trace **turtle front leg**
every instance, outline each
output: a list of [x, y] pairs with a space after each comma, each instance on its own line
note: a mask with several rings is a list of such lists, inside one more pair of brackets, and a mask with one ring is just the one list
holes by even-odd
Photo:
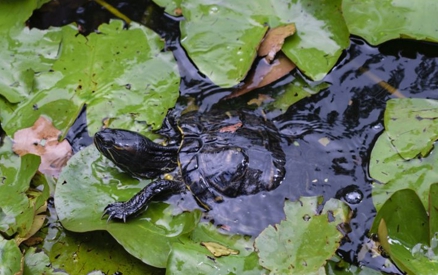
[[118, 202], [112, 203], [105, 207], [104, 211], [103, 216], [108, 215], [108, 221], [115, 219], [122, 220], [125, 222], [128, 217], [134, 216], [140, 213], [146, 209], [148, 204], [154, 196], [163, 193], [178, 193], [184, 191], [186, 188], [185, 184], [181, 181], [164, 180], [163, 179], [152, 182], [135, 195], [129, 200], [125, 202]]

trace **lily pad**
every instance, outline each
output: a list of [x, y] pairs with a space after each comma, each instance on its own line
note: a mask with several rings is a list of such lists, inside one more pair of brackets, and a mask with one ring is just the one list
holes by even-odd
[[[181, 22], [182, 43], [199, 70], [204, 73], [216, 84], [228, 87], [233, 86], [240, 82], [247, 73], [255, 57], [257, 48], [267, 30], [266, 25], [271, 28], [290, 23], [295, 23], [298, 32], [284, 42], [283, 51], [307, 76], [315, 80], [321, 80], [337, 61], [341, 53], [349, 44], [349, 32], [342, 16], [340, 0], [322, 2], [317, 4], [312, 0], [296, 1], [276, 1], [266, 0], [254, 2], [237, 1], [223, 1], [213, 0], [207, 1], [193, 0], [181, 1], [182, 13], [186, 20]], [[174, 7], [179, 4], [174, 1], [157, 1], [160, 4]]]
[[403, 38], [410, 38], [422, 40], [438, 41], [438, 30], [436, 26], [434, 18], [438, 11], [438, 2], [434, 0], [413, 1], [405, 0], [384, 0], [380, 1], [374, 0], [365, 0], [361, 1], [349, 0], [344, 0], [342, 6], [345, 20], [351, 33], [363, 37], [371, 44], [376, 45], [392, 39]]
[[[169, 274], [263, 274], [267, 271], [261, 267], [258, 262], [258, 258], [253, 246], [253, 239], [238, 235], [229, 235], [220, 233], [214, 226], [206, 223], [200, 223], [191, 234], [189, 239], [182, 240], [182, 243], [175, 243], [172, 248], [166, 272]], [[223, 255], [217, 257], [203, 245], [203, 243], [212, 243], [223, 248], [227, 251], [238, 251], [238, 255]]]
[[17, 130], [31, 126], [39, 115], [44, 115], [50, 118], [55, 126], [64, 133], [73, 122], [84, 104], [87, 104], [88, 129], [92, 135], [99, 129], [104, 118], [111, 118], [111, 126], [145, 132], [149, 127], [158, 128], [168, 108], [174, 106], [178, 93], [179, 79], [176, 66], [171, 53], [161, 53], [163, 43], [156, 34], [137, 24], [132, 24], [130, 30], [123, 30], [123, 23], [119, 21], [113, 21], [108, 25], [101, 25], [99, 29], [101, 34], [93, 33], [87, 37], [77, 36], [77, 30], [72, 26], [66, 26], [62, 28], [63, 41], [60, 49], [59, 56], [50, 71], [43, 72], [35, 78], [35, 91], [28, 100], [23, 101], [14, 112], [8, 121], [4, 121], [3, 127], [9, 135]]
[[200, 219], [200, 211], [187, 212], [174, 216], [172, 206], [164, 203], [155, 202], [151, 203], [145, 212], [126, 223], [114, 222], [108, 222], [102, 219], [103, 210], [107, 204], [117, 201], [126, 201], [146, 185], [150, 181], [135, 179], [117, 168], [100, 154], [94, 146], [89, 146], [72, 157], [62, 172], [58, 181], [55, 196], [56, 211], [62, 224], [66, 229], [76, 232], [82, 232], [98, 230], [106, 230], [132, 255], [150, 265], [157, 267], [165, 267], [172, 243], [178, 242], [181, 237], [192, 231]]
[[[391, 258], [401, 269], [409, 274], [432, 274], [437, 270], [438, 266], [436, 251], [431, 243], [435, 237], [435, 232], [431, 237], [430, 232], [430, 223], [435, 222], [437, 220], [430, 221], [425, 208], [416, 193], [412, 190], [408, 189], [404, 189], [396, 192], [387, 200], [378, 213], [374, 222], [372, 229], [373, 232], [378, 232], [380, 242], [385, 250]], [[432, 185], [437, 187], [437, 184]]]
[[[67, 232], [61, 233], [61, 229], [52, 229], [57, 231], [57, 235], [45, 240], [46, 244], [44, 247], [48, 247], [48, 244], [52, 245], [45, 256], [39, 256], [50, 262], [53, 268], [65, 270], [69, 274], [87, 274], [94, 270], [100, 270], [105, 272], [105, 274], [117, 274], [117, 272], [124, 274], [141, 274], [145, 275], [156, 274], [164, 274], [164, 270], [151, 267], [126, 252], [114, 239], [111, 235], [103, 231], [97, 231], [85, 233], [79, 233]], [[148, 247], [145, 243], [143, 247]], [[35, 274], [43, 274], [41, 273], [32, 273]]]
[[48, 256], [42, 251], [37, 252], [35, 247], [31, 247], [26, 253], [24, 257], [24, 270], [23, 274], [41, 274], [62, 275], [66, 275], [67, 273], [59, 271], [54, 271], [52, 267]]
[[7, 240], [0, 236], [0, 274], [20, 274], [21, 268], [21, 263], [22, 255], [20, 250], [14, 240]]
[[315, 215], [318, 204], [318, 197], [303, 197], [299, 201], [295, 202], [285, 201], [285, 209], [286, 219], [274, 227], [270, 226], [263, 231], [255, 240], [255, 245], [258, 250], [261, 265], [276, 274], [313, 274], [319, 272], [324, 265], [326, 261], [332, 257], [339, 246], [339, 242], [343, 235], [337, 230], [337, 226], [341, 223], [346, 222], [347, 218], [346, 206], [340, 201], [332, 199], [326, 203], [323, 213], [320, 215]]
[[49, 194], [47, 184], [43, 192], [35, 191], [30, 194], [30, 183], [36, 172], [40, 163], [40, 157], [33, 155], [26, 155], [20, 158], [12, 152], [12, 144], [11, 140], [7, 138], [4, 144], [0, 149], [0, 231], [7, 236], [11, 236], [15, 235], [15, 237], [21, 239], [27, 236], [32, 227], [37, 210], [44, 204]]
[[411, 159], [420, 156], [422, 157], [427, 156], [433, 147], [433, 143], [438, 139], [438, 101], [425, 99], [390, 99], [387, 103], [384, 120], [385, 128], [393, 145], [403, 159]]
[[58, 29], [54, 29], [42, 31], [34, 29], [30, 30], [26, 28], [24, 23], [38, 5], [43, 1], [30, 0], [19, 2], [19, 4], [15, 1], [1, 1], [0, 6], [0, 34], [2, 38], [0, 41], [0, 47], [2, 50], [0, 53], [0, 94], [8, 101], [12, 103], [17, 103], [29, 97], [33, 90], [34, 78], [36, 73], [49, 70], [56, 59], [61, 39], [61, 34]]
[[[437, 182], [438, 174], [438, 154], [435, 149], [429, 153], [436, 135], [433, 131], [436, 123], [433, 118], [438, 114], [434, 108], [436, 101], [421, 99], [395, 99], [388, 102], [388, 108], [385, 113], [385, 127], [387, 130], [381, 134], [374, 146], [371, 154], [370, 167], [370, 175], [379, 182], [374, 184], [373, 193], [373, 201], [378, 211], [383, 203], [394, 193], [398, 190], [409, 188], [416, 191], [425, 207], [427, 207], [429, 200], [429, 189], [431, 184]], [[404, 158], [420, 155], [422, 151], [425, 157], [408, 159]], [[406, 105], [413, 108], [408, 111]], [[397, 107], [403, 107], [399, 111]]]
[[204, 247], [199, 244], [183, 244], [175, 243], [169, 258], [169, 264], [165, 274], [213, 274], [217, 275], [222, 274], [226, 275], [229, 274], [242, 274], [246, 275], [255, 274], [253, 275], [263, 274], [265, 270], [259, 266], [257, 254], [254, 252], [247, 256], [232, 255], [216, 258]]

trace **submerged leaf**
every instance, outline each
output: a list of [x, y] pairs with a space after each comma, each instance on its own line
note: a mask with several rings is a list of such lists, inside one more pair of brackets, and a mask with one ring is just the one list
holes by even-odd
[[237, 97], [247, 93], [251, 91], [268, 85], [280, 79], [290, 73], [296, 67], [284, 54], [280, 53], [275, 58], [271, 63], [264, 58], [260, 59], [256, 65], [254, 69], [247, 77], [244, 81], [244, 84], [240, 87], [232, 92], [233, 93], [226, 97], [227, 99]]

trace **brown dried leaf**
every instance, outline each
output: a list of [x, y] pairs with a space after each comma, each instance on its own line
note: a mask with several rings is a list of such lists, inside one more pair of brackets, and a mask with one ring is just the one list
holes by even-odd
[[228, 96], [227, 99], [237, 97], [247, 93], [255, 89], [260, 88], [280, 79], [286, 75], [297, 66], [281, 52], [279, 52], [273, 62], [269, 63], [266, 59], [261, 59], [254, 70], [249, 74], [245, 80], [245, 84]]
[[40, 117], [32, 127], [20, 130], [15, 133], [13, 139], [14, 140], [13, 151], [21, 156], [27, 154], [33, 154], [41, 156], [41, 163], [39, 169], [42, 173], [56, 177], [59, 175], [61, 168], [65, 166], [66, 163], [72, 154], [72, 150], [70, 144], [65, 140], [58, 142], [61, 131], [55, 128], [50, 121], [43, 117]]
[[292, 24], [283, 25], [269, 30], [264, 39], [261, 43], [258, 50], [258, 56], [266, 56], [265, 58], [269, 61], [274, 60], [276, 53], [280, 51], [285, 39], [290, 36], [294, 34], [296, 30], [295, 24], [291, 23]]

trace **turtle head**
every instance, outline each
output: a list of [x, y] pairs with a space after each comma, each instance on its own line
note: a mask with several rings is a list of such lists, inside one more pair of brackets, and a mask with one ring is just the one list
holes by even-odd
[[160, 174], [172, 171], [177, 167], [177, 160], [178, 146], [163, 146], [155, 143], [149, 139], [135, 132], [119, 129], [112, 129], [108, 128], [95, 133], [94, 142], [97, 148], [105, 157], [109, 159], [119, 167], [124, 170], [129, 172], [137, 176], [150, 178], [155, 177]]

